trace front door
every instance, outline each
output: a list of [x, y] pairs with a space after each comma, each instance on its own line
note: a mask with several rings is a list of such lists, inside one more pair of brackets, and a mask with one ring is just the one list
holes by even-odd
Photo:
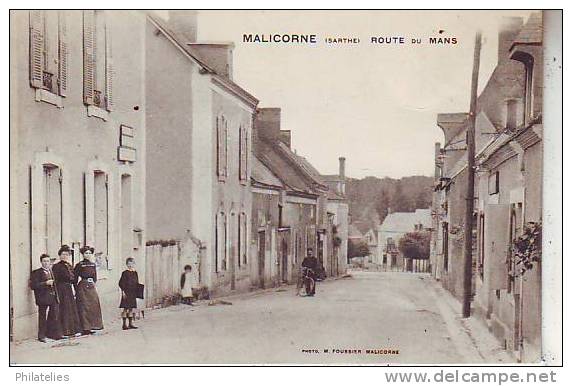
[[260, 287], [264, 289], [264, 283], [265, 261], [265, 231], [260, 231], [262, 232], [258, 232], [258, 270]]
[[287, 282], [288, 276], [287, 278], [288, 258], [288, 247], [287, 242], [285, 237], [283, 237], [281, 243], [281, 276], [282, 282]]

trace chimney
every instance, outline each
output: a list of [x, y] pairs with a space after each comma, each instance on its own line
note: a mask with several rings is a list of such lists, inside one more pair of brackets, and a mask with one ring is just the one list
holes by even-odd
[[233, 55], [234, 43], [230, 42], [212, 43], [205, 43], [189, 42], [188, 45], [196, 56], [203, 61], [218, 74], [231, 80], [233, 79]]
[[498, 39], [498, 63], [509, 60], [509, 51], [512, 45], [514, 40], [520, 31], [522, 27], [523, 23], [523, 19], [519, 17], [503, 17], [499, 28]]
[[340, 179], [345, 180], [345, 164], [346, 158], [344, 157], [339, 157], [339, 175]]
[[339, 177], [341, 181], [339, 184], [339, 189], [338, 193], [345, 196], [346, 192], [346, 181], [345, 164], [346, 158], [342, 156], [343, 157], [339, 157]]
[[291, 131], [289, 130], [280, 130], [280, 141], [287, 145], [290, 149], [291, 147]]
[[272, 140], [280, 140], [281, 132], [280, 128], [281, 112], [281, 108], [259, 108], [255, 114], [254, 125], [254, 131], [256, 132], [256, 136], [261, 139]]
[[187, 43], [192, 43], [196, 42], [197, 38], [197, 11], [191, 10], [172, 10], [168, 12], [169, 18], [168, 24], [171, 30], [177, 35], [185, 39]]

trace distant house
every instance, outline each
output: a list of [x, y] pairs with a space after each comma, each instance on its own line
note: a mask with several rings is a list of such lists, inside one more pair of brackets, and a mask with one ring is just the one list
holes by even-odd
[[399, 212], [389, 213], [382, 223], [378, 228], [377, 249], [375, 253], [377, 261], [389, 269], [396, 269], [398, 270], [403, 268], [403, 259], [398, 250], [399, 240], [407, 233], [417, 231], [430, 230], [432, 221], [430, 209], [418, 209], [414, 212]]

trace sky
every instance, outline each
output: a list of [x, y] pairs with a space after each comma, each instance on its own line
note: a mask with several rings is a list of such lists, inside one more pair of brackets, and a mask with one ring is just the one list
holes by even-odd
[[[398, 178], [411, 175], [432, 175], [434, 168], [434, 143], [443, 141], [442, 131], [435, 124], [437, 113], [468, 112], [475, 32], [479, 28], [483, 34], [479, 80], [479, 89], [483, 89], [497, 62], [497, 33], [502, 17], [513, 16], [528, 17], [528, 11], [200, 11], [198, 18], [198, 40], [209, 42], [231, 42], [235, 44], [233, 63], [233, 80], [260, 100], [259, 107], [280, 107], [282, 111], [282, 129], [292, 131], [292, 148], [305, 157], [323, 174], [337, 174], [339, 156], [346, 157], [346, 175], [356, 178], [369, 176]], [[298, 45], [278, 43], [248, 43], [242, 41], [243, 34], [294, 34], [317, 34], [318, 43], [311, 45]], [[373, 37], [405, 37], [406, 45], [371, 44], [369, 40]], [[361, 44], [325, 44], [325, 37], [358, 37]], [[428, 37], [456, 37], [458, 44], [441, 46], [428, 45]], [[410, 44], [411, 37], [424, 39], [421, 45]]]

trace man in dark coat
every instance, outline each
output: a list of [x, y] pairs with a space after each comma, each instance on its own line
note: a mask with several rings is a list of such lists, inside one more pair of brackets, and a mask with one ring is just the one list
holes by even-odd
[[30, 287], [34, 292], [36, 304], [38, 307], [38, 340], [42, 342], [46, 342], [46, 337], [56, 340], [61, 339], [62, 335], [59, 320], [59, 302], [58, 295], [55, 284], [54, 276], [51, 270], [51, 265], [50, 256], [46, 254], [41, 254], [40, 259], [42, 267], [31, 272]]
[[311, 270], [309, 276], [313, 278], [313, 284], [310, 289], [310, 284], [306, 282], [306, 292], [308, 296], [315, 296], [315, 291], [316, 283], [315, 285], [316, 274], [318, 263], [317, 259], [314, 257], [312, 248], [307, 248], [307, 255], [302, 262], [302, 267], [306, 268]]

